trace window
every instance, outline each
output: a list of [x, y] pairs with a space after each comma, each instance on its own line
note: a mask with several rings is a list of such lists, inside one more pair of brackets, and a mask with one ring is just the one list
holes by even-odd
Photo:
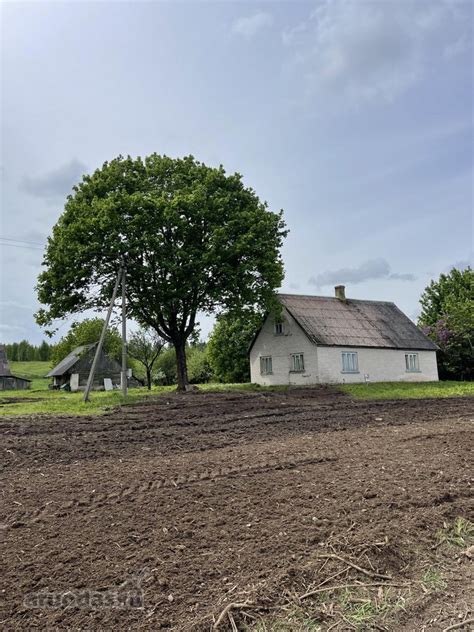
[[303, 372], [304, 370], [304, 357], [303, 353], [299, 353], [295, 354], [291, 354], [291, 371], [294, 372]]
[[272, 374], [272, 358], [271, 356], [267, 356], [265, 357], [261, 357], [260, 360], [260, 371], [262, 375], [265, 375]]
[[419, 365], [418, 354], [416, 353], [406, 353], [405, 356], [406, 371], [409, 372], [418, 372], [419, 370]]
[[283, 323], [280, 321], [276, 321], [274, 324], [274, 331], [275, 335], [283, 335]]
[[342, 352], [342, 372], [347, 373], [355, 373], [359, 372], [358, 363], [358, 356], [357, 352]]

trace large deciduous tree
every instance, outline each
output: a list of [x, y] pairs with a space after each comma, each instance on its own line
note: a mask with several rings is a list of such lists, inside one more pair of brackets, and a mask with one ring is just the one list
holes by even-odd
[[239, 174], [227, 175], [223, 168], [210, 168], [190, 156], [179, 160], [154, 154], [144, 159], [117, 158], [84, 178], [74, 189], [49, 239], [37, 288], [40, 302], [45, 305], [36, 315], [39, 324], [49, 327], [54, 319], [89, 309], [104, 308], [110, 300], [116, 276], [122, 260], [126, 263], [128, 314], [141, 325], [152, 329], [175, 348], [179, 389], [185, 389], [188, 383], [185, 347], [196, 326], [197, 312], [212, 313], [244, 306], [266, 308], [276, 304], [274, 290], [282, 283], [283, 271], [280, 249], [286, 231], [281, 212], [272, 213], [251, 188], [245, 187]]
[[441, 274], [437, 281], [432, 281], [424, 291], [420, 300], [422, 307], [419, 324], [428, 336], [439, 346], [438, 361], [441, 378], [474, 380], [474, 271], [468, 266], [464, 271], [454, 268], [447, 274]]
[[246, 310], [239, 313], [222, 314], [218, 319], [209, 339], [208, 348], [208, 359], [214, 374], [220, 381], [227, 383], [237, 383], [248, 382], [250, 378], [249, 351], [250, 344], [261, 326], [264, 318], [262, 314]]

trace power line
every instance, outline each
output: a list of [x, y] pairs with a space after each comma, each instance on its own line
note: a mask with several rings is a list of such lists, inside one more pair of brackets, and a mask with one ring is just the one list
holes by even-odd
[[0, 237], [0, 244], [7, 246], [19, 247], [34, 250], [44, 249], [45, 245], [38, 242], [34, 242], [5, 237]]
[[12, 238], [1, 236], [0, 235], [0, 239], [5, 240], [22, 243], [34, 245], [43, 246], [44, 244], [39, 242], [27, 241], [27, 240]]
[[18, 244], [8, 243], [2, 242], [0, 239], [0, 245], [3, 246], [8, 246], [17, 247], [25, 249], [34, 250], [38, 251], [43, 250], [43, 248]]

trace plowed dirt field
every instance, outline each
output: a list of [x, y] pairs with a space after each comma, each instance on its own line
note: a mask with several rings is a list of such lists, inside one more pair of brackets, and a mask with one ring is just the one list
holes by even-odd
[[[93, 418], [11, 418], [0, 421], [1, 453], [1, 515], [2, 559], [0, 628], [7, 630], [211, 630], [247, 630], [441, 630], [466, 620], [463, 630], [471, 629], [474, 553], [469, 551], [469, 534], [460, 527], [473, 519], [472, 483], [474, 402], [470, 398], [357, 402], [333, 389], [320, 388], [258, 393], [238, 392], [172, 394]], [[456, 518], [460, 535], [454, 543]]]

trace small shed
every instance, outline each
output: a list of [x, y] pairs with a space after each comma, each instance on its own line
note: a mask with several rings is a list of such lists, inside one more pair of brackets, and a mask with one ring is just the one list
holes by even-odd
[[[86, 386], [96, 349], [98, 343], [78, 346], [45, 376], [53, 378], [51, 388], [55, 389], [66, 388], [71, 391], [84, 390]], [[110, 380], [113, 385], [120, 385], [121, 379], [121, 367], [119, 363], [105, 353], [102, 349], [98, 359], [94, 377], [93, 386], [93, 390], [105, 390], [104, 380]], [[128, 380], [128, 386], [137, 386], [139, 385], [136, 379], [129, 375]]]
[[0, 391], [7, 390], [22, 390], [30, 388], [31, 381], [27, 379], [13, 375], [10, 370], [5, 347], [0, 344]]

